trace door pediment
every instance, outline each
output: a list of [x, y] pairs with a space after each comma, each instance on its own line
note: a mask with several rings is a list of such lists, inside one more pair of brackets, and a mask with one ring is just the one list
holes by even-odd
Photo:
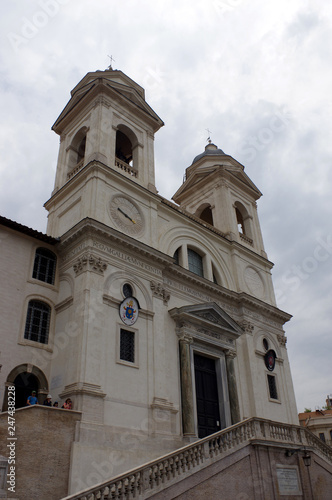
[[238, 337], [243, 334], [243, 329], [219, 306], [215, 303], [211, 302], [187, 306], [183, 306], [179, 308], [174, 308], [169, 311], [171, 317], [176, 321], [177, 333], [180, 337], [184, 335], [192, 337], [194, 340], [217, 345], [225, 349], [235, 349], [235, 342]]

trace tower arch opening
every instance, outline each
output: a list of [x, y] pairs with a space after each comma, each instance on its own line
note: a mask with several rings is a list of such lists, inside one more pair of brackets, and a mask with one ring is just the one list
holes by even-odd
[[116, 131], [115, 152], [115, 162], [116, 166], [133, 176], [137, 177], [138, 173], [138, 140], [136, 135], [130, 128], [123, 124], [119, 124]]
[[123, 132], [121, 130], [117, 130], [116, 135], [116, 157], [127, 164], [132, 166], [133, 160], [133, 156], [132, 145], [131, 141], [127, 135]]
[[234, 203], [236, 219], [238, 230], [241, 236], [242, 235], [246, 236], [248, 238], [252, 239], [251, 221], [251, 217], [249, 214], [247, 210], [241, 202], [237, 201]]
[[215, 225], [213, 223], [213, 219], [212, 208], [210, 204], [204, 204], [199, 207], [195, 215], [201, 219], [203, 221], [211, 225]]
[[79, 167], [83, 166], [85, 155], [88, 128], [84, 126], [76, 133], [68, 149], [68, 176], [70, 177], [74, 169], [75, 171]]

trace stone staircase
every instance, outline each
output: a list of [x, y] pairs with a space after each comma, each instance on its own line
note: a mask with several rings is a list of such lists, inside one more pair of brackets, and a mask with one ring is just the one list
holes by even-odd
[[[130, 499], [141, 500], [151, 498], [162, 499], [185, 498], [191, 499], [201, 498], [202, 492], [195, 496], [193, 485], [203, 481], [205, 485], [204, 492], [209, 490], [209, 467], [214, 466], [212, 473], [215, 485], [218, 472], [222, 470], [221, 464], [224, 460], [229, 470], [222, 480], [232, 477], [234, 481], [233, 496], [223, 496], [222, 498], [254, 499], [280, 498], [259, 491], [278, 490], [272, 483], [277, 480], [277, 475], [270, 476], [268, 482], [264, 476], [264, 460], [256, 454], [258, 449], [268, 457], [268, 449], [271, 458], [271, 450], [274, 450], [273, 464], [280, 462], [286, 472], [297, 466], [301, 492], [309, 488], [305, 474], [306, 469], [300, 459], [301, 452], [305, 451], [315, 457], [315, 467], [310, 474], [320, 474], [319, 479], [321, 485], [330, 484], [330, 491], [326, 495], [331, 495], [332, 473], [332, 449], [304, 427], [280, 423], [258, 418], [250, 418], [212, 435], [188, 445], [158, 459], [131, 470], [94, 487], [66, 497], [61, 500], [125, 500]], [[252, 473], [252, 464], [248, 469], [248, 455], [253, 454], [252, 463], [262, 462], [257, 469], [256, 479], [251, 480], [248, 476]], [[242, 484], [240, 477], [229, 469], [237, 462], [241, 465]], [[217, 497], [210, 493], [205, 498], [209, 500]], [[319, 498], [323, 500], [332, 498], [323, 494]], [[282, 500], [287, 500], [287, 496], [283, 492]], [[184, 491], [191, 491], [187, 497]], [[236, 494], [236, 491], [249, 492]], [[308, 495], [300, 498], [312, 498]], [[219, 467], [217, 472], [216, 466], [217, 462]], [[199, 479], [193, 481], [194, 476]]]

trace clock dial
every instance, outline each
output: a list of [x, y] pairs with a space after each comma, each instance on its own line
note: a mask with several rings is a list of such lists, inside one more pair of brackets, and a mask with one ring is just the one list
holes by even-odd
[[126, 197], [119, 195], [113, 197], [110, 203], [110, 213], [113, 220], [118, 228], [124, 232], [137, 235], [143, 232], [144, 226], [143, 221], [143, 217], [137, 205]]

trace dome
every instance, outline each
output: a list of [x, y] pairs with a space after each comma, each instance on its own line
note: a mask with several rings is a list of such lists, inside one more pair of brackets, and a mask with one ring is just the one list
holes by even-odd
[[214, 144], [210, 142], [206, 145], [204, 152], [200, 154], [195, 157], [192, 163], [193, 164], [202, 158], [206, 156], [217, 156], [215, 155], [223, 156], [226, 154]]

